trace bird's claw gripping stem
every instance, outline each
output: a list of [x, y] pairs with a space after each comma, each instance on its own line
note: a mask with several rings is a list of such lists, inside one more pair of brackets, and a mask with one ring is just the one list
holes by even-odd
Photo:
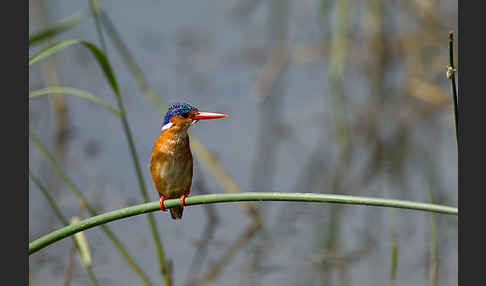
[[[159, 202], [160, 209], [163, 211], [167, 211], [165, 207], [164, 208], [164, 203], [165, 197], [163, 196], [161, 196]], [[182, 209], [184, 207], [185, 199], [190, 193], [191, 192], [188, 192], [186, 193], [180, 197], [181, 201], [181, 205]]]
[[181, 201], [181, 205], [182, 209], [184, 207], [185, 199], [189, 194], [191, 192], [188, 192], [186, 193], [180, 197]]
[[166, 210], [167, 212], [166, 208], [165, 208], [163, 203], [164, 203], [165, 198], [166, 197], [162, 196], [161, 195], [159, 203], [160, 207], [161, 210], [165, 212]]

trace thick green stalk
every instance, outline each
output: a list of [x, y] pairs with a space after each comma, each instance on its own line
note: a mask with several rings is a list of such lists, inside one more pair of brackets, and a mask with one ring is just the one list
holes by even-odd
[[[52, 154], [40, 143], [40, 141], [36, 135], [29, 131], [29, 137], [35, 144], [38, 148], [41, 153], [51, 164], [60, 177], [83, 205], [85, 205], [87, 209], [91, 216], [96, 216], [97, 214], [95, 210], [88, 202], [82, 193], [67, 175], [68, 174], [64, 173]], [[144, 285], [151, 285], [150, 281], [144, 272], [139, 266], [133, 259], [124, 246], [118, 238], [107, 226], [103, 225], [102, 229], [112, 242], [113, 242], [117, 249], [125, 259], [130, 267], [138, 274], [142, 281]]]
[[[121, 111], [121, 119], [124, 131], [128, 142], [131, 155], [142, 196], [145, 203], [149, 201], [145, 184], [139, 162], [132, 134], [129, 127], [127, 118], [121, 95], [118, 90], [115, 95], [119, 110]], [[147, 216], [148, 221], [154, 242], [162, 276], [163, 276], [165, 285], [168, 286], [172, 285], [166, 261], [163, 247], [153, 216], [149, 213]], [[103, 50], [106, 54], [106, 48], [100, 22], [98, 15], [99, 15], [100, 7], [96, 0], [90, 0], [91, 10], [96, 23], [97, 32]]]
[[[50, 195], [46, 188], [41, 184], [39, 179], [34, 175], [32, 173], [29, 167], [29, 175], [34, 183], [46, 198], [49, 204], [59, 220], [61, 221], [63, 225], [67, 226], [69, 225], [69, 221], [67, 219], [62, 213], [57, 205], [55, 201]], [[91, 284], [91, 285], [96, 286], [98, 285], [96, 278], [92, 270], [91, 266], [90, 266], [83, 263], [82, 264], [85, 268], [88, 274]], [[79, 253], [80, 247], [76, 239], [72, 238], [75, 246]]]
[[[455, 207], [409, 201], [344, 195], [323, 194], [309, 193], [290, 193], [268, 192], [247, 192], [246, 193], [216, 194], [192, 196], [185, 198], [185, 206], [230, 202], [253, 201], [285, 201], [308, 202], [333, 203], [376, 206], [398, 208], [416, 210], [453, 215], [458, 215], [458, 209]], [[43, 248], [57, 241], [80, 231], [84, 230], [113, 221], [128, 217], [152, 212], [160, 210], [159, 202], [157, 201], [116, 210], [92, 217], [50, 233], [30, 243], [29, 244], [29, 254], [34, 253]], [[164, 201], [164, 207], [169, 208], [180, 206], [180, 199], [169, 199]]]

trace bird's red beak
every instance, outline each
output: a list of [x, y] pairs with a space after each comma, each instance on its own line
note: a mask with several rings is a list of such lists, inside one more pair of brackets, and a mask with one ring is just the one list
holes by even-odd
[[192, 119], [195, 120], [213, 119], [222, 118], [228, 117], [228, 115], [224, 114], [208, 112], [199, 112], [199, 113], [193, 116]]

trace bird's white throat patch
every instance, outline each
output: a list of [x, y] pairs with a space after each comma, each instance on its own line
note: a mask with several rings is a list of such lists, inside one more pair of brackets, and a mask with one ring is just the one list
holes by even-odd
[[161, 128], [161, 131], [168, 129], [171, 127], [172, 127], [173, 124], [170, 122], [166, 124]]

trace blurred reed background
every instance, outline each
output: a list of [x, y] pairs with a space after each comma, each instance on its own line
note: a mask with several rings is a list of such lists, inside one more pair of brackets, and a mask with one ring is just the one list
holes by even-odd
[[[202, 110], [229, 113], [229, 118], [208, 124], [202, 122], [192, 129], [192, 147], [196, 162], [192, 194], [250, 191], [313, 192], [379, 197], [457, 205], [457, 150], [449, 82], [445, 75], [449, 62], [448, 31], [457, 31], [457, 1], [314, 0], [148, 1], [77, 1], [29, 0], [30, 56], [58, 40], [75, 38], [89, 41], [104, 50], [116, 76], [123, 105], [140, 165], [141, 177], [136, 174], [123, 121], [116, 112], [121, 108], [95, 57], [84, 47], [75, 44], [28, 68], [30, 91], [61, 86], [87, 91], [113, 107], [115, 115], [88, 101], [61, 93], [29, 99], [29, 129], [33, 132], [29, 146], [29, 167], [33, 174], [29, 190], [29, 242], [73, 219], [144, 202], [140, 186], [145, 183], [149, 201], [159, 200], [149, 175], [148, 164], [153, 141], [158, 136], [167, 104], [178, 101], [196, 104]], [[457, 285], [457, 217], [374, 207], [272, 202], [196, 206], [186, 208], [182, 222], [172, 221], [166, 213], [153, 213], [158, 239], [144, 215], [130, 218], [84, 232], [85, 239], [63, 240], [29, 257], [30, 285], [312, 285]], [[76, 253], [88, 244], [91, 261], [79, 260]], [[50, 201], [40, 192], [43, 188], [51, 197]], [[153, 243], [159, 239], [163, 253]], [[52, 204], [64, 215], [51, 211]]]

